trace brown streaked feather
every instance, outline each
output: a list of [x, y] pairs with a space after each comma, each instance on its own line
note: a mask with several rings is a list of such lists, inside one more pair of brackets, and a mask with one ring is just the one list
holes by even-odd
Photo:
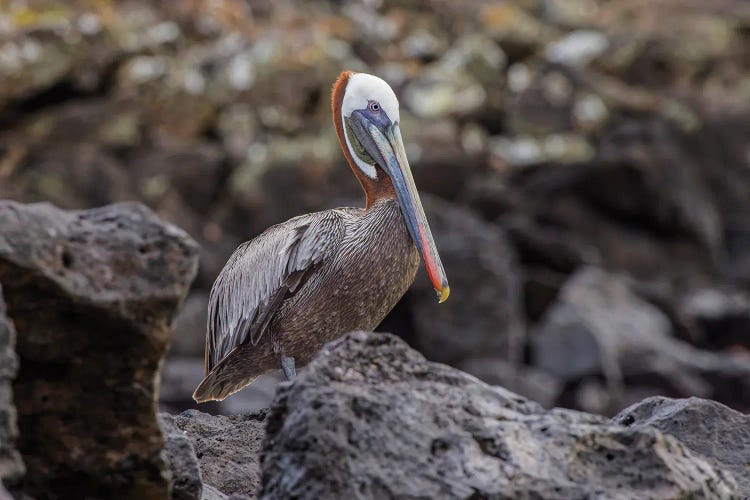
[[266, 330], [271, 319], [285, 299], [294, 294], [319, 264], [332, 255], [331, 249], [343, 235], [341, 216], [336, 210], [300, 216], [270, 228], [255, 239], [241, 245], [232, 255], [214, 283], [209, 299], [206, 350], [206, 374], [238, 347], [248, 342], [255, 346]]

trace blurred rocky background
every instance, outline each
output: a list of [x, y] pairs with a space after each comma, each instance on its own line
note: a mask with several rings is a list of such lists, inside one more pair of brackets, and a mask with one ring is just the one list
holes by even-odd
[[[548, 406], [565, 406], [610, 416], [649, 395], [713, 398], [745, 413], [750, 410], [750, 3], [743, 0], [624, 0], [414, 1], [184, 0], [175, 2], [11, 0], [0, 4], [0, 196], [25, 202], [48, 201], [67, 209], [83, 209], [123, 200], [140, 200], [201, 243], [199, 274], [178, 318], [162, 375], [161, 406], [173, 412], [194, 406], [189, 397], [202, 376], [206, 300], [211, 284], [232, 250], [270, 225], [308, 211], [362, 203], [360, 189], [343, 160], [330, 119], [330, 86], [341, 70], [369, 71], [389, 81], [401, 100], [402, 128], [410, 160], [452, 286], [451, 300], [439, 306], [423, 274], [380, 329], [396, 333], [431, 360], [447, 363]], [[278, 377], [271, 376], [220, 404], [202, 406], [203, 412], [240, 413], [267, 407]]]

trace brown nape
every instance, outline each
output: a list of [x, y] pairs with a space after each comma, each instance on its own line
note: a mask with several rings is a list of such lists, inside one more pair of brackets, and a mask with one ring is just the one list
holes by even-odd
[[378, 166], [376, 166], [377, 180], [370, 179], [356, 165], [346, 144], [344, 133], [342, 116], [341, 111], [342, 104], [349, 78], [356, 73], [349, 71], [344, 71], [339, 76], [333, 86], [332, 93], [332, 109], [334, 125], [344, 155], [350, 167], [364, 189], [366, 196], [366, 208], [369, 209], [377, 200], [387, 198], [396, 199], [395, 190], [389, 176]]

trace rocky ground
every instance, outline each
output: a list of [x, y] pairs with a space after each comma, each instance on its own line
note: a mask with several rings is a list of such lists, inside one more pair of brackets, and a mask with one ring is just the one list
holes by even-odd
[[293, 384], [283, 384], [270, 411], [246, 416], [214, 416], [191, 409], [178, 416], [160, 414], [161, 421], [171, 429], [166, 438], [171, 460], [173, 476], [181, 479], [173, 498], [194, 498], [195, 486], [203, 482], [204, 498], [418, 498], [659, 498], [737, 498], [748, 493], [747, 461], [750, 454], [749, 417], [720, 404], [706, 399], [649, 398], [626, 409], [613, 419], [564, 409], [544, 410], [539, 404], [499, 387], [487, 385], [467, 374], [442, 364], [431, 363], [393, 335], [355, 332], [328, 347]]
[[[662, 473], [649, 487], [668, 497], [747, 494], [747, 436], [733, 433], [750, 407], [750, 5], [743, 0], [561, 0], [477, 1], [470, 10], [455, 2], [289, 0], [146, 2], [19, 0], [0, 11], [0, 198], [51, 203], [58, 207], [4, 203], [0, 209], [0, 275], [9, 321], [0, 320], [0, 479], [14, 485], [25, 475], [29, 492], [41, 492], [67, 474], [70, 460], [82, 461], [81, 487], [105, 490], [122, 481], [161, 492], [170, 484], [153, 415], [145, 411], [156, 393], [153, 379], [166, 346], [167, 327], [186, 293], [161, 375], [160, 408], [174, 413], [194, 407], [189, 396], [201, 377], [206, 299], [213, 280], [235, 245], [294, 215], [339, 205], [361, 204], [359, 190], [338, 149], [329, 111], [329, 87], [341, 69], [365, 70], [386, 78], [398, 93], [407, 150], [451, 284], [451, 299], [438, 307], [424, 274], [379, 329], [394, 332], [430, 361], [443, 363], [526, 397], [514, 397], [422, 359], [389, 337], [383, 344], [432, 373], [422, 382], [479, 395], [477, 414], [446, 413], [450, 439], [420, 428], [414, 439], [440, 443], [422, 473], [451, 471], [457, 497], [475, 488], [478, 495], [523, 496], [483, 477], [519, 477], [532, 493], [614, 491], [642, 495], [646, 487], [623, 464], [637, 458]], [[318, 429], [295, 428], [291, 422], [307, 413], [290, 398], [314, 398], [329, 374], [323, 360], [296, 385], [284, 388], [267, 414], [280, 377], [272, 375], [226, 401], [175, 417], [170, 435], [180, 438], [171, 449], [193, 467], [177, 490], [214, 495], [296, 492], [295, 478], [280, 473], [244, 480], [287, 463], [295, 446], [309, 446], [310, 432], [323, 433], [327, 449], [342, 449], [352, 459], [335, 469], [345, 478], [367, 446]], [[72, 434], [92, 424], [68, 419], [122, 383], [135, 402], [96, 412], [108, 425], [89, 440], [33, 439], [28, 429], [48, 420]], [[247, 426], [256, 443], [226, 463], [200, 462], [204, 483], [197, 482], [189, 449], [204, 457], [227, 425]], [[413, 374], [392, 367], [387, 374], [405, 385], [398, 391], [377, 377], [364, 384], [390, 404], [412, 398]], [[551, 447], [548, 466], [533, 481], [516, 470], [538, 457], [512, 443], [514, 434]], [[585, 468], [623, 473], [619, 487], [556, 462], [576, 442]], [[110, 366], [79, 364], [82, 352], [106, 352], [114, 346], [142, 357]], [[362, 492], [408, 495], [412, 486], [363, 475]], [[259, 421], [276, 430], [290, 424], [289, 440], [267, 440], [261, 468]], [[344, 379], [334, 401], [351, 406], [356, 384]], [[473, 436], [502, 428], [502, 440], [484, 447]], [[310, 455], [292, 468], [304, 478], [319, 466]], [[138, 204], [89, 209], [131, 199], [141, 202], [164, 220], [184, 229], [190, 238]], [[122, 344], [108, 336], [86, 340], [94, 326], [123, 335]], [[358, 428], [361, 416], [344, 412], [337, 423]], [[450, 467], [463, 452], [474, 467], [459, 472]], [[501, 412], [513, 424], [478, 424]], [[110, 443], [125, 436], [135, 443], [109, 452]], [[73, 401], [67, 381], [92, 398]], [[368, 440], [390, 430], [386, 414]], [[637, 442], [638, 458], [606, 451], [630, 449]], [[354, 337], [342, 349], [356, 351], [364, 340]], [[418, 411], [436, 413], [437, 398]], [[551, 408], [564, 407], [604, 416], [585, 415]], [[206, 413], [238, 413], [238, 417], [209, 417]], [[730, 437], [707, 442], [700, 433]], [[534, 422], [553, 430], [549, 440]], [[52, 405], [50, 394], [68, 394]]]
[[[328, 345], [294, 381], [280, 384], [269, 410], [229, 417], [189, 410], [178, 415], [157, 412], [160, 372], [176, 314], [197, 272], [198, 246], [185, 232], [162, 220], [140, 203], [123, 203], [82, 211], [65, 211], [50, 205], [0, 201], [0, 282], [0, 352], [4, 360], [0, 390], [0, 485], [18, 499], [126, 498], [191, 500], [313, 498], [739, 498], [750, 494], [750, 436], [748, 416], [710, 399], [647, 397], [612, 418], [566, 409], [545, 409], [541, 404], [444, 364], [431, 362], [395, 335], [355, 331]], [[568, 280], [533, 338], [552, 347], [538, 347], [533, 364], [555, 381], [603, 370], [611, 387], [595, 401], [604, 407], [623, 391], [628, 377], [710, 390], [716, 398], [732, 390], [742, 396], [748, 380], [746, 367], [669, 337], [667, 316], [629, 290], [626, 280], [594, 267], [584, 267]], [[544, 378], [526, 377], [523, 369], [478, 358], [470, 365], [491, 379], [510, 375], [515, 387], [550, 390]], [[578, 355], [589, 348], [600, 351], [599, 364], [585, 364]], [[442, 215], [458, 209], [443, 207]]]
[[[359, 188], [345, 166], [331, 126], [329, 87], [341, 69], [367, 70], [387, 78], [401, 99], [404, 139], [453, 289], [451, 300], [437, 308], [423, 275], [380, 329], [397, 333], [433, 361], [445, 362], [542, 402], [611, 415], [647, 395], [712, 397], [744, 412], [750, 405], [744, 374], [750, 367], [747, 332], [750, 327], [750, 145], [750, 6], [744, 1], [523, 0], [516, 2], [478, 1], [471, 10], [440, 0], [417, 4], [403, 0], [340, 3], [333, 1], [99, 2], [15, 1], [0, 14], [0, 196], [80, 210], [120, 200], [139, 200], [195, 238], [201, 246], [199, 275], [179, 319], [164, 373], [162, 407], [175, 411], [193, 407], [189, 395], [201, 377], [206, 297], [213, 280], [235, 245], [294, 215], [343, 204], [361, 204]], [[273, 376], [221, 405], [207, 405], [204, 411], [239, 413], [267, 407], [279, 378]], [[581, 318], [575, 316], [588, 307], [589, 284], [607, 295]], [[572, 354], [563, 367], [552, 355], [560, 348]], [[671, 355], [669, 367], [652, 360], [664, 353]], [[611, 300], [618, 315], [609, 317]]]

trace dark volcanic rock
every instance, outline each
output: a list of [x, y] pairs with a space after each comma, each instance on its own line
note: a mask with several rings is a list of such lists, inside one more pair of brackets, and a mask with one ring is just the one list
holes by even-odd
[[265, 433], [266, 412], [249, 415], [225, 416], [214, 416], [194, 410], [189, 410], [173, 417], [175, 425], [184, 431], [192, 443], [198, 458], [205, 489], [207, 485], [232, 498], [241, 498], [246, 495], [252, 497], [256, 495], [260, 478], [259, 453]]
[[621, 379], [620, 358], [624, 358], [627, 353], [651, 345], [657, 340], [665, 342], [670, 330], [670, 324], [665, 315], [655, 307], [641, 300], [630, 291], [620, 278], [597, 268], [587, 267], [574, 274], [563, 288], [556, 302], [547, 312], [539, 328], [533, 336], [533, 357], [535, 365], [565, 382], [578, 379], [586, 375], [603, 373], [612, 381]]
[[452, 291], [450, 300], [438, 305], [435, 292], [422, 268], [408, 297], [413, 310], [415, 333], [415, 345], [428, 359], [455, 364], [468, 357], [488, 355], [515, 356], [523, 340], [524, 322], [522, 314], [521, 285], [514, 253], [508, 244], [502, 229], [486, 222], [473, 212], [425, 195], [423, 199], [427, 215]]
[[[570, 403], [589, 411], [610, 413], [647, 395], [662, 394], [679, 397], [699, 396], [728, 402], [740, 409], [750, 408], [750, 360], [729, 353], [701, 351], [671, 336], [671, 325], [666, 315], [657, 308], [641, 299], [631, 291], [625, 278], [591, 267], [580, 270], [570, 278], [532, 336], [532, 357], [534, 366], [556, 377], [571, 386], [590, 377], [604, 377], [609, 389], [600, 397], [588, 399], [596, 402], [596, 407], [581, 405], [581, 401]], [[626, 395], [626, 386], [636, 397]]]
[[[18, 368], [18, 360], [15, 352], [16, 334], [13, 324], [6, 316], [5, 303], [3, 299], [2, 289], [0, 286], [0, 482], [12, 482], [20, 480], [25, 470], [22, 459], [15, 447], [16, 440], [18, 436], [18, 429], [16, 419], [16, 411], [13, 401], [12, 383]], [[3, 494], [0, 490], [0, 499]]]
[[750, 495], [750, 472], [747, 467], [750, 462], [750, 416], [742, 414], [716, 402], [699, 398], [675, 399], [652, 397], [638, 403], [620, 412], [613, 420], [618, 423], [633, 428], [657, 428], [662, 432], [673, 436], [690, 449], [704, 456], [714, 466], [730, 471], [734, 476], [743, 497]]
[[546, 411], [536, 404], [498, 387], [492, 387], [447, 366], [430, 363], [393, 335], [354, 332], [328, 345], [292, 384], [282, 385], [269, 417], [264, 448], [261, 498], [517, 498], [650, 497], [654, 498], [721, 497], [737, 493], [731, 475], [713, 466], [673, 438], [653, 429], [631, 429], [613, 424], [601, 417], [560, 409]]
[[203, 487], [198, 462], [195, 451], [190, 440], [183, 431], [175, 425], [175, 416], [161, 413], [159, 418], [164, 436], [166, 458], [169, 464], [172, 476], [172, 500], [197, 500], [201, 498]]
[[[546, 164], [516, 172], [506, 181], [510, 208], [496, 214], [507, 227], [523, 263], [547, 267], [556, 271], [568, 273], [581, 265], [598, 265], [614, 271], [624, 272], [647, 283], [656, 283], [682, 289], [688, 284], [710, 282], [718, 278], [722, 227], [713, 204], [713, 198], [695, 178], [696, 173], [684, 174], [691, 179], [685, 187], [679, 184], [671, 185], [667, 173], [654, 167], [602, 161], [564, 165]], [[484, 199], [493, 193], [482, 193], [482, 182], [479, 187], [465, 194], [468, 202], [492, 213]], [[489, 175], [484, 182], [491, 184], [500, 181]]]
[[577, 186], [588, 199], [613, 217], [636, 222], [646, 230], [651, 230], [662, 236], [684, 233], [701, 243], [714, 255], [721, 244], [723, 230], [721, 218], [714, 197], [701, 175], [700, 165], [684, 151], [683, 142], [689, 142], [692, 138], [684, 136], [667, 123], [654, 120], [642, 122], [625, 122], [614, 128], [602, 141], [597, 161], [578, 181]]
[[[706, 349], [747, 353], [747, 312], [726, 300], [723, 310], [705, 308], [705, 297], [683, 299], [695, 290], [718, 290], [724, 285], [750, 290], [750, 177], [747, 142], [750, 135], [750, 2], [746, 0], [640, 2], [648, 8], [633, 7], [633, 0], [543, 0], [458, 2], [398, 0], [345, 2], [338, 0], [179, 1], [0, 0], [0, 198], [50, 202], [70, 210], [137, 199], [202, 242], [197, 291], [205, 293], [237, 244], [290, 217], [335, 206], [333, 198], [354, 196], [361, 207], [361, 189], [346, 165], [331, 123], [330, 86], [342, 69], [370, 72], [388, 80], [400, 101], [403, 138], [419, 190], [471, 208], [486, 221], [475, 225], [472, 216], [429, 214], [433, 230], [447, 221], [448, 235], [436, 234], [454, 294], [440, 307], [422, 274], [385, 330], [397, 332], [433, 359], [463, 367], [477, 356], [507, 360], [526, 341], [511, 342], [513, 296], [505, 287], [519, 280], [528, 323], [540, 321], [571, 273], [588, 264], [633, 277], [656, 292], [646, 299], [667, 313], [677, 336]], [[743, 365], [721, 353], [707, 357], [666, 344], [628, 354], [623, 404], [653, 394], [721, 396], [737, 408], [746, 400]], [[186, 360], [202, 356], [201, 331], [192, 330], [176, 348], [169, 406], [191, 402]], [[571, 382], [573, 397], [604, 404], [577, 408], [620, 410], [608, 400], [610, 388], [598, 369]], [[504, 263], [508, 239], [519, 262]], [[245, 390], [219, 407], [222, 412], [248, 394]], [[654, 370], [662, 352], [670, 362]]]
[[171, 321], [197, 270], [197, 246], [184, 232], [159, 220], [151, 211], [139, 204], [119, 204], [86, 211], [62, 211], [48, 204], [23, 205], [12, 202], [0, 202], [0, 276], [10, 316], [18, 332], [17, 350], [22, 366], [13, 387], [21, 435], [18, 445], [28, 469], [24, 488], [31, 496], [165, 498], [168, 490], [168, 475], [162, 453], [163, 442], [155, 412], [159, 365], [167, 349]]

